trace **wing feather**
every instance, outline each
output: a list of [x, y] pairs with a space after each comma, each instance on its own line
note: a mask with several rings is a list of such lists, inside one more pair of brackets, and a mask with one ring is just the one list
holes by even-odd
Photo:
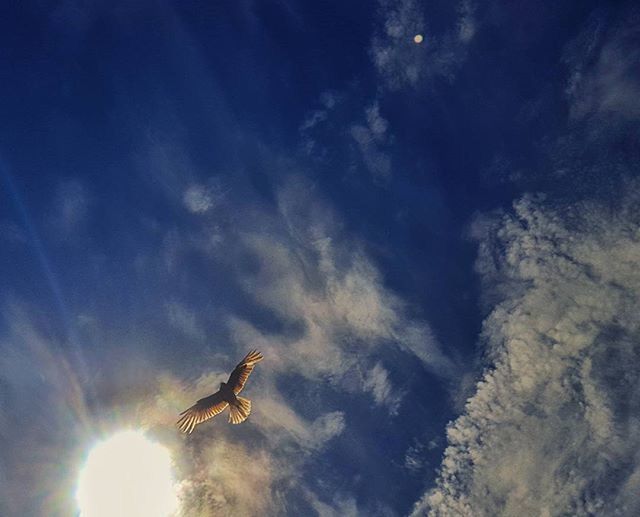
[[219, 390], [218, 392], [199, 400], [192, 406], [180, 414], [180, 418], [176, 424], [182, 432], [189, 434], [194, 430], [195, 426], [217, 415], [226, 409], [229, 403], [222, 399], [222, 395]]
[[227, 383], [233, 390], [236, 395], [240, 393], [244, 387], [248, 379], [256, 364], [262, 360], [263, 358], [262, 354], [255, 349], [247, 354], [235, 368], [231, 374]]

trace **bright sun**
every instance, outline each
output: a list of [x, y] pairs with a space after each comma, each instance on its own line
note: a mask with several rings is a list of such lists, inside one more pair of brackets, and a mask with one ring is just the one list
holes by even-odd
[[85, 464], [80, 472], [76, 497], [82, 517], [166, 517], [174, 514], [178, 509], [178, 501], [175, 484], [172, 477], [170, 453], [165, 447], [146, 438], [141, 431], [123, 431], [96, 445], [89, 454]]

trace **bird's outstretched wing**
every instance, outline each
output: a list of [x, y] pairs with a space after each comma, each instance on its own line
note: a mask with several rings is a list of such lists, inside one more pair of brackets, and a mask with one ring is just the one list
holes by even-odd
[[253, 370], [255, 365], [263, 359], [263, 357], [256, 349], [247, 354], [239, 364], [235, 368], [228, 379], [227, 383], [236, 395], [241, 392], [249, 376]]
[[222, 395], [219, 390], [218, 392], [199, 400], [192, 406], [180, 414], [181, 416], [176, 425], [183, 432], [189, 434], [194, 430], [195, 426], [217, 415], [227, 408], [228, 404], [222, 397]]

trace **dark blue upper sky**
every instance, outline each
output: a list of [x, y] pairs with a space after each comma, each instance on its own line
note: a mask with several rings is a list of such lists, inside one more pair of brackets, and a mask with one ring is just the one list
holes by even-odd
[[[203, 429], [210, 441], [238, 445], [270, 461], [255, 505], [233, 506], [236, 477], [207, 471], [196, 480], [212, 493], [223, 486], [228, 501], [217, 509], [223, 514], [404, 515], [435, 483], [447, 440], [446, 424], [464, 412], [463, 404], [496, 352], [486, 348], [488, 315], [507, 295], [492, 283], [503, 273], [498, 256], [509, 248], [507, 221], [514, 202], [531, 195], [560, 214], [571, 214], [579, 202], [595, 201], [614, 210], [638, 169], [638, 120], [638, 13], [631, 2], [423, 2], [407, 0], [305, 2], [292, 0], [89, 2], [67, 0], [56, 2], [5, 2], [0, 8], [0, 344], [8, 359], [0, 364], [0, 436], [7, 444], [0, 456], [0, 477], [34, 488], [38, 497], [27, 497], [11, 484], [0, 493], [2, 515], [52, 515], [72, 508], [76, 461], [92, 438], [120, 426], [144, 426], [182, 452], [196, 454], [210, 446], [201, 441], [179, 441], [172, 426], [174, 414], [201, 389], [204, 375], [226, 371], [248, 348], [262, 348], [267, 359], [251, 396], [258, 411], [241, 430], [228, 430], [223, 418]], [[59, 452], [64, 486], [42, 465]], [[61, 364], [73, 371], [82, 397], [71, 396]], [[36, 440], [39, 453], [23, 457], [26, 440]], [[180, 480], [197, 479], [189, 464], [180, 466]], [[496, 263], [479, 262], [479, 251], [491, 248]], [[39, 415], [24, 409], [33, 396], [43, 409]], [[25, 434], [17, 437], [7, 422], [21, 421]], [[60, 423], [43, 435], [43, 419]], [[188, 515], [210, 515], [200, 507]]]

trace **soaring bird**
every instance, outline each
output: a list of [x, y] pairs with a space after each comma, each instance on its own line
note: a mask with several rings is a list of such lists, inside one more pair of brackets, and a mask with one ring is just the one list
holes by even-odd
[[257, 363], [264, 358], [256, 349], [247, 354], [231, 373], [227, 383], [221, 382], [219, 391], [207, 397], [200, 399], [192, 406], [181, 413], [177, 425], [180, 431], [189, 434], [194, 430], [195, 426], [219, 414], [229, 406], [230, 408], [228, 421], [233, 424], [238, 424], [246, 420], [251, 411], [251, 401], [245, 398], [237, 396], [242, 390], [249, 376]]

